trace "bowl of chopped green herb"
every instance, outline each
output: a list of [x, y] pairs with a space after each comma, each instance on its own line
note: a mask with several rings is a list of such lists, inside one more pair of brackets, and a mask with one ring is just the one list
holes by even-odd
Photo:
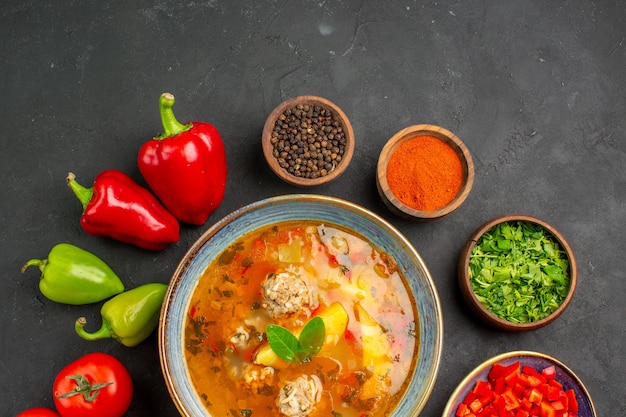
[[551, 323], [562, 314], [572, 300], [577, 284], [577, 269], [575, 257], [571, 248], [561, 233], [548, 223], [532, 216], [522, 215], [506, 215], [488, 221], [473, 232], [462, 249], [458, 267], [458, 276], [461, 292], [470, 309], [486, 323], [501, 330], [519, 332], [537, 329]]

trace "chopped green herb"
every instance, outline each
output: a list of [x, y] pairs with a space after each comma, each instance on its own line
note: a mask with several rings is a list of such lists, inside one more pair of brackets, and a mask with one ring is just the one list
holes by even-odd
[[193, 316], [189, 315], [188, 318], [187, 330], [185, 333], [185, 345], [187, 349], [191, 354], [196, 355], [202, 351], [202, 343], [208, 336], [208, 326], [215, 325], [215, 321], [208, 321], [204, 315]]
[[276, 392], [276, 388], [264, 382], [263, 386], [257, 388], [257, 394], [264, 396], [274, 396]]
[[253, 263], [253, 262], [252, 258], [248, 257], [246, 257], [242, 262], [242, 267], [247, 268], [249, 268]]
[[524, 221], [503, 222], [484, 233], [474, 247], [470, 256], [469, 269], [470, 282], [473, 290], [480, 302], [498, 317], [514, 323], [528, 323], [540, 320], [548, 316], [559, 307], [567, 295], [570, 286], [569, 265], [567, 254], [551, 234], [538, 224]]
[[218, 261], [218, 265], [228, 265], [233, 261], [236, 254], [244, 249], [243, 242], [239, 241], [234, 244], [227, 249], [219, 256]]
[[325, 339], [325, 325], [323, 320], [319, 317], [314, 317], [305, 326], [302, 330], [299, 338], [297, 337], [287, 329], [281, 326], [273, 324], [268, 325], [266, 329], [266, 333], [269, 344], [271, 348], [279, 357], [287, 362], [294, 363], [303, 363], [307, 362], [321, 350]]

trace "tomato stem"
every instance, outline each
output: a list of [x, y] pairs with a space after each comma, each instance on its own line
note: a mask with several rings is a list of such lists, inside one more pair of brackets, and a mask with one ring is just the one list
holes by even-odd
[[66, 378], [74, 380], [78, 386], [75, 389], [64, 394], [58, 395], [57, 394], [57, 398], [63, 399], [71, 397], [80, 394], [86, 402], [93, 402], [98, 395], [101, 389], [114, 383], [110, 382], [91, 384], [89, 381], [84, 375], [78, 374], [65, 376]]

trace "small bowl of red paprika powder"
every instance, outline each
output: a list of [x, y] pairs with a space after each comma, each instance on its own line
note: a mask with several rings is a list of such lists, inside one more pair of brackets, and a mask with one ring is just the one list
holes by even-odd
[[387, 206], [398, 216], [421, 221], [431, 221], [439, 219], [453, 212], [465, 201], [472, 187], [474, 178], [474, 164], [468, 148], [455, 134], [439, 126], [424, 124], [407, 127], [395, 134], [384, 146], [379, 157], [376, 176], [378, 192]]

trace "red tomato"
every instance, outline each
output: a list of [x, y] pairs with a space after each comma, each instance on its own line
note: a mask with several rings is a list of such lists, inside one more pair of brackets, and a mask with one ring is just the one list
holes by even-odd
[[37, 408], [33, 408], [23, 411], [15, 417], [59, 417], [59, 414], [52, 410], [48, 408], [39, 407]]
[[130, 375], [122, 363], [113, 356], [103, 353], [92, 353], [82, 357], [65, 367], [57, 376], [53, 385], [53, 396], [56, 407], [61, 417], [121, 417], [129, 409], [133, 392], [133, 387]]

